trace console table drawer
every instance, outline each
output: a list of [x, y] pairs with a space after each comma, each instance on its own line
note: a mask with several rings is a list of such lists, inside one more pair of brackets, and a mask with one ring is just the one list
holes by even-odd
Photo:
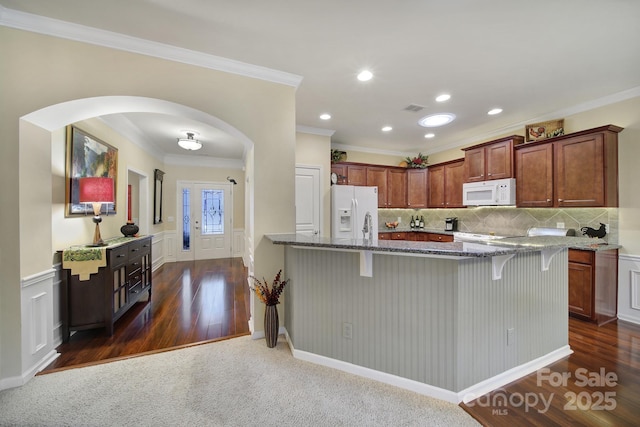
[[113, 269], [125, 264], [128, 260], [128, 255], [129, 251], [127, 245], [123, 245], [112, 249], [108, 251], [110, 255], [109, 258], [109, 264], [111, 267]]

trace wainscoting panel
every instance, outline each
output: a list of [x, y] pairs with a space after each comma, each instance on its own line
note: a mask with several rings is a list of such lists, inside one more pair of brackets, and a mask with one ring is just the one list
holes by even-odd
[[636, 324], [640, 324], [640, 256], [623, 254], [619, 256], [618, 279], [618, 318], [625, 321], [631, 322]]
[[232, 249], [233, 257], [243, 257], [244, 253], [244, 229], [233, 229], [233, 240]]
[[23, 278], [21, 282], [22, 360], [23, 364], [22, 375], [23, 384], [57, 357], [54, 340], [54, 300], [53, 283], [57, 273], [53, 268], [35, 275]]

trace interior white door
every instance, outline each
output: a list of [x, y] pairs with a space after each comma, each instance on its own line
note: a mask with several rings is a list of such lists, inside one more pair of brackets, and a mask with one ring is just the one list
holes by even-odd
[[315, 235], [320, 234], [321, 230], [321, 211], [320, 178], [321, 175], [319, 167], [305, 166], [296, 166], [295, 193], [296, 215], [296, 233]]
[[181, 220], [181, 238], [179, 242], [178, 260], [196, 260], [232, 257], [232, 211], [231, 184], [221, 183], [182, 183], [178, 187], [179, 212], [178, 216]]

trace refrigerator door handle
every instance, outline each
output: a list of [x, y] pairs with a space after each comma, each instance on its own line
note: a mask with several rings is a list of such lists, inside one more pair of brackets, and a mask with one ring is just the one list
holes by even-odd
[[357, 239], [359, 231], [358, 228], [359, 223], [358, 216], [359, 215], [358, 202], [357, 198], [353, 198], [352, 201], [352, 236], [350, 236], [354, 239]]

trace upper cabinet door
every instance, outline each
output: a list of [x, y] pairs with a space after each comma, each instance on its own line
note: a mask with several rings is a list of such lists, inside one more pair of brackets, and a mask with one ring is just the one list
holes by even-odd
[[590, 207], [605, 206], [605, 198], [604, 153], [603, 136], [602, 133], [573, 138], [555, 143], [555, 154], [556, 158], [555, 175], [557, 206], [562, 207]]
[[412, 208], [427, 208], [427, 169], [408, 169], [406, 177], [407, 181], [407, 207]]
[[405, 208], [407, 205], [407, 170], [396, 168], [389, 168], [387, 172], [387, 206], [391, 208]]
[[367, 186], [374, 186], [378, 187], [378, 208], [384, 208], [388, 207], [387, 196], [388, 192], [387, 175], [387, 168], [383, 167], [366, 167], [366, 178]]
[[363, 165], [347, 165], [347, 182], [349, 185], [362, 186], [366, 186], [367, 182], [366, 177], [367, 179], [367, 167]]
[[437, 166], [428, 166], [428, 207], [433, 208], [440, 208], [445, 207], [445, 199], [444, 195], [445, 181], [444, 165]]
[[516, 196], [516, 205], [519, 207], [551, 207], [554, 205], [553, 194], [553, 187], [554, 183], [553, 174], [553, 144], [548, 143], [536, 145], [526, 146], [518, 149], [515, 154]]
[[445, 176], [444, 180], [445, 188], [444, 192], [445, 200], [445, 204], [446, 208], [464, 207], [463, 202], [463, 195], [462, 188], [464, 181], [465, 172], [464, 167], [465, 160], [462, 160], [446, 164], [444, 172]]
[[485, 151], [484, 147], [479, 147], [465, 151], [465, 170], [466, 182], [476, 182], [485, 180]]
[[513, 151], [513, 143], [511, 139], [503, 142], [496, 143], [486, 147], [485, 155], [486, 169], [486, 179], [490, 180], [497, 179], [509, 178], [513, 177], [513, 167], [512, 163]]

